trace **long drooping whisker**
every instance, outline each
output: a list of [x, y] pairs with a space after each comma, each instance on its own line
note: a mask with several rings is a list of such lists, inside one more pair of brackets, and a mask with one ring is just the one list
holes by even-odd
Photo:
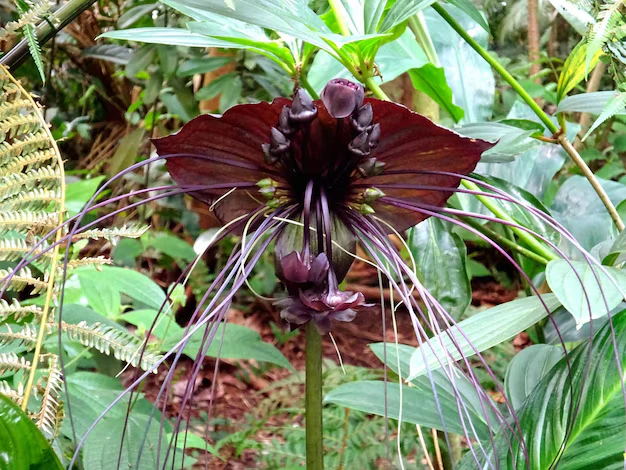
[[[362, 220], [360, 225], [360, 231], [375, 245], [376, 249], [386, 256], [387, 262], [392, 259], [396, 265], [399, 281], [406, 289], [402, 278], [403, 270], [405, 274], [412, 272], [405, 264], [401, 257], [396, 253], [395, 247], [389, 243], [385, 234], [376, 230], [368, 220]], [[430, 323], [429, 319], [421, 310], [415, 299], [408, 294], [403, 300], [411, 312], [412, 305], [416, 308], [426, 323]], [[421, 345], [421, 336], [428, 338], [425, 332], [418, 323], [414, 319], [413, 323], [418, 339]], [[414, 286], [421, 290], [422, 296], [425, 297], [424, 293], [417, 278], [413, 278], [412, 281]], [[482, 401], [483, 397], [479, 392], [483, 412], [489, 422], [489, 416]], [[402, 292], [401, 287], [392, 279], [389, 280], [399, 292]], [[497, 416], [501, 416], [499, 412], [489, 400], [488, 403]], [[480, 386], [477, 379], [473, 376], [472, 381], [478, 391]], [[384, 262], [377, 257], [376, 253], [369, 253], [378, 261], [379, 265]], [[445, 373], [452, 384], [454, 384], [453, 377]], [[470, 374], [472, 369], [465, 358]], [[384, 273], [389, 277], [391, 276], [388, 272]], [[441, 365], [445, 365], [437, 358]], [[456, 399], [461, 400], [458, 394]], [[487, 364], [483, 362], [488, 369]]]
[[[307, 261], [310, 257], [311, 252], [310, 241], [310, 230], [311, 206], [314, 184], [312, 180], [309, 180], [306, 185], [304, 198], [303, 205], [303, 224], [304, 222], [303, 231], [303, 259]], [[318, 246], [318, 250], [320, 249]]]

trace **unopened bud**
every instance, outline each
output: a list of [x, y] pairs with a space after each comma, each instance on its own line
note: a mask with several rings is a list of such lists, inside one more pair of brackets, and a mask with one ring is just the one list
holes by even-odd
[[277, 182], [270, 178], [266, 178], [259, 180], [256, 184], [259, 188], [263, 188], [276, 186]]
[[293, 100], [291, 108], [289, 112], [289, 117], [292, 121], [300, 123], [304, 122], [308, 122], [314, 119], [317, 115], [317, 109], [313, 101], [306, 93], [303, 89], [298, 89]]
[[321, 93], [321, 100], [331, 116], [334, 118], [339, 119], [349, 116], [362, 105], [364, 98], [364, 90], [362, 85], [342, 78], [337, 78], [329, 81]]
[[364, 131], [372, 122], [373, 116], [373, 112], [371, 104], [367, 103], [358, 109], [353, 115], [351, 121], [353, 128], [359, 132]]
[[266, 144], [262, 144], [262, 151], [263, 149], [265, 163], [269, 165], [274, 165], [279, 159], [279, 157], [271, 152], [271, 148], [270, 144], [264, 143]]
[[369, 137], [367, 131], [363, 131], [358, 135], [349, 143], [348, 147], [350, 151], [356, 155], [360, 156], [364, 156], [368, 155], [370, 151], [370, 147], [368, 141]]
[[379, 142], [380, 137], [381, 133], [381, 129], [380, 124], [377, 123], [372, 126], [368, 131], [369, 136], [368, 137], [368, 142], [370, 147], [372, 148], [376, 148]]
[[276, 188], [272, 186], [267, 186], [269, 187], [263, 187], [259, 189], [259, 193], [263, 196], [268, 199], [272, 199], [276, 193]]
[[371, 215], [375, 213], [375, 211], [370, 205], [366, 204], [360, 204], [359, 207], [359, 212], [364, 215]]
[[371, 187], [366, 189], [363, 193], [363, 201], [366, 203], [371, 203], [375, 201], [381, 197], [385, 196], [385, 193], [380, 190], [379, 189], [374, 187]]
[[284, 135], [289, 136], [294, 133], [296, 129], [292, 128], [289, 122], [290, 112], [290, 108], [284, 105], [279, 116], [279, 129]]
[[271, 131], [270, 152], [274, 154], [279, 154], [285, 152], [289, 147], [290, 143], [289, 139], [286, 138], [284, 134], [277, 129], [272, 126]]

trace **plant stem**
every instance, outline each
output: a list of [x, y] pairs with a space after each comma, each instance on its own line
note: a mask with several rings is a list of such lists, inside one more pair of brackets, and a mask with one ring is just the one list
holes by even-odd
[[340, 1], [338, 0], [328, 0], [329, 5], [336, 19], [338, 28], [339, 28], [340, 32], [343, 36], [350, 36], [350, 31], [346, 22], [341, 12]]
[[363, 77], [363, 81], [376, 97], [382, 100], [389, 101], [391, 100], [375, 81], [372, 76]]
[[546, 126], [549, 131], [553, 133], [570, 157], [583, 173], [598, 195], [609, 213], [619, 231], [624, 230], [624, 224], [607, 194], [600, 184], [595, 176], [581, 157], [562, 132], [512, 75], [492, 56], [466, 32], [463, 28], [438, 2], [431, 6], [484, 60], [488, 62], [497, 73], [505, 80], [526, 103]]
[[417, 42], [425, 53], [428, 60], [436, 66], [439, 66], [438, 56], [435, 50], [434, 45], [427, 29], [423, 12], [420, 11], [408, 19], [408, 26], [413, 33]]
[[[513, 232], [530, 247], [534, 250], [535, 253], [548, 260], [552, 260], [559, 259], [557, 255], [548, 250], [545, 246], [529, 233], [516, 227], [510, 227]], [[495, 215], [506, 222], [517, 224], [517, 222], [511, 217], [494, 201], [487, 197], [479, 195], [474, 195], [483, 205]], [[460, 183], [468, 189], [475, 191], [480, 191], [479, 186], [472, 182], [465, 180]]]
[[317, 330], [313, 321], [311, 321], [307, 324], [306, 331], [306, 381], [305, 402], [306, 434], [306, 466], [307, 470], [323, 470], [324, 465], [323, 458], [323, 433], [322, 410], [322, 337]]
[[304, 89], [306, 89], [310, 96], [315, 100], [319, 99], [319, 97], [308, 81], [305, 75], [304, 74], [300, 76], [300, 83]]
[[544, 265], [547, 265], [550, 260], [543, 257], [511, 240], [494, 230], [481, 224], [470, 217], [459, 217], [463, 222], [469, 225], [476, 230], [482, 233], [488, 237], [493, 241], [505, 245], [511, 249], [526, 257]]
[[[48, 19], [41, 22], [35, 30], [36, 36], [40, 46], [44, 44], [70, 23], [85, 10], [95, 3], [95, 0], [70, 0], [61, 7], [52, 15]], [[0, 64], [1, 64], [13, 69], [18, 68], [28, 56], [29, 50], [27, 40], [22, 40], [15, 46], [8, 51], [5, 55], [0, 58]]]

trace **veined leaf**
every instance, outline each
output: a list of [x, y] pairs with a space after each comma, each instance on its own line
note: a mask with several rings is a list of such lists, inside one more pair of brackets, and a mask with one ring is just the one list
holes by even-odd
[[419, 68], [409, 69], [409, 74], [414, 88], [423, 92], [431, 98], [449, 114], [457, 122], [461, 120], [464, 116], [464, 110], [453, 103], [453, 98], [452, 91], [447, 83], [443, 68], [437, 67], [431, 63], [428, 63]]
[[583, 7], [589, 5], [585, 2], [576, 2], [568, 0], [549, 0], [552, 5], [580, 35], [586, 35], [589, 24], [594, 24], [595, 20], [591, 14]]
[[490, 27], [483, 14], [470, 0], [447, 0], [447, 4], [448, 3], [458, 8], [464, 12], [473, 20], [483, 28], [486, 32], [490, 34]]
[[601, 49], [595, 52], [594, 55], [587, 60], [587, 52], [588, 46], [584, 38], [574, 49], [570, 54], [567, 59], [560, 74], [557, 86], [557, 104], [561, 102], [568, 92], [578, 85], [587, 75], [588, 71], [594, 67], [603, 53]]
[[547, 294], [540, 297], [530, 297], [514, 300], [478, 313], [450, 328], [430, 339], [428, 343], [415, 350], [411, 358], [409, 381], [424, 374], [429, 370], [436, 370], [441, 367], [464, 358], [470, 357], [513, 337], [547, 316], [549, 312], [555, 310], [560, 304], [555, 294]]
[[613, 97], [607, 104], [605, 108], [597, 119], [582, 139], [583, 141], [599, 126], [604, 122], [610, 118], [617, 114], [622, 114], [626, 113], [626, 92], [623, 92], [618, 95]]
[[617, 91], [599, 91], [597, 92], [583, 93], [565, 97], [559, 104], [556, 112], [585, 112], [595, 114], [601, 114], [603, 111], [611, 101], [621, 94]]
[[388, 11], [384, 18], [379, 31], [387, 31], [406, 20], [413, 15], [433, 4], [435, 0], [397, 0]]
[[220, 40], [203, 35], [194, 33], [186, 29], [178, 28], [164, 28], [150, 27], [148, 28], [136, 28], [124, 30], [107, 32], [98, 37], [102, 38], [117, 39], [147, 43], [194, 47], [209, 47], [228, 48], [239, 47], [230, 42]]

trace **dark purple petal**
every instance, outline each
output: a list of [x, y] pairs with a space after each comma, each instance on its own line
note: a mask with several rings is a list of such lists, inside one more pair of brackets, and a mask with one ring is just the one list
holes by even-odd
[[329, 266], [329, 262], [327, 257], [325, 253], [322, 253], [316, 256], [311, 264], [310, 270], [308, 274], [308, 281], [315, 285], [321, 284], [326, 278], [328, 272]]
[[282, 275], [285, 281], [295, 283], [304, 283], [308, 281], [309, 277], [309, 268], [302, 259], [300, 252], [293, 251], [280, 260]]
[[355, 310], [350, 309], [346, 309], [346, 310], [330, 312], [328, 316], [334, 321], [349, 322], [353, 321], [357, 314]]
[[362, 85], [342, 78], [339, 78], [330, 80], [323, 90], [320, 97], [325, 107], [333, 118], [340, 119], [349, 116], [362, 105], [364, 98], [364, 90]]

